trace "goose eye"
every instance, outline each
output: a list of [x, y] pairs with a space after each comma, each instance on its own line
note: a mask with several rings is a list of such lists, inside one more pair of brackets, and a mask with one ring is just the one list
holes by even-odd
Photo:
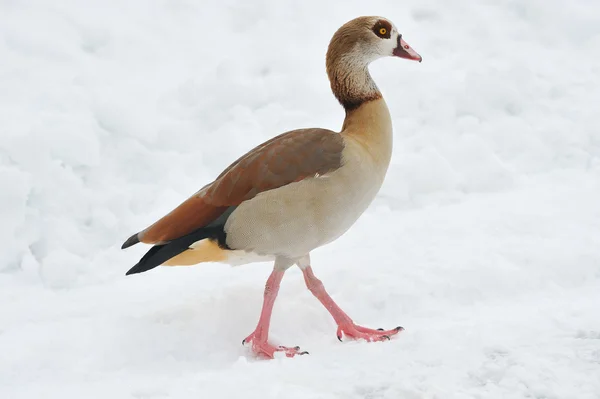
[[379, 32], [381, 35], [385, 35], [387, 33], [387, 29], [385, 28], [381, 28], [380, 27]]

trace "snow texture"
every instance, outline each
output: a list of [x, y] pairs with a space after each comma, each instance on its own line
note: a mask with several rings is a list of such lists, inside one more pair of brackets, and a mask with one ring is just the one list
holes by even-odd
[[[1, 0], [0, 7], [0, 398], [303, 398], [547, 398], [600, 399], [600, 3], [596, 0], [435, 0], [375, 1], [161, 0], [33, 1]], [[313, 253], [313, 268], [331, 294], [358, 323], [377, 328], [403, 325], [407, 330], [387, 343], [337, 342], [332, 318], [305, 288], [299, 269], [288, 270], [273, 314], [272, 340], [285, 345], [301, 345], [311, 355], [265, 361], [254, 359], [239, 342], [255, 327], [270, 266], [263, 263], [236, 268], [211, 263], [193, 268], [161, 268], [129, 278], [123, 275], [148, 248], [118, 249], [125, 238], [154, 221], [215, 176], [241, 153], [278, 133], [300, 127], [321, 127], [339, 130], [344, 113], [331, 94], [324, 70], [324, 54], [331, 35], [341, 24], [359, 15], [382, 15], [390, 18], [424, 59], [423, 64], [397, 59], [379, 60], [370, 68], [391, 109], [395, 131], [394, 157], [383, 190], [363, 217], [339, 240]]]

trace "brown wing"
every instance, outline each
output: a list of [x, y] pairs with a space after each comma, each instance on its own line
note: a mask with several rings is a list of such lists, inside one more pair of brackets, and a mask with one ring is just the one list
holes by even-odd
[[301, 180], [330, 172], [340, 167], [342, 162], [343, 139], [339, 134], [325, 129], [314, 128], [295, 130], [280, 135], [258, 146], [237, 160], [221, 173], [216, 180], [203, 188], [168, 214], [146, 229], [127, 240], [123, 246], [125, 248], [138, 242], [153, 244], [163, 243], [181, 237], [207, 225], [219, 218], [229, 207], [238, 205], [262, 192], [278, 188]]

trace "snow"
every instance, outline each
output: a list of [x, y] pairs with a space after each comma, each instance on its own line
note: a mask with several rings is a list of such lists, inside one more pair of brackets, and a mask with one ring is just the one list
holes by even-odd
[[[600, 71], [600, 2], [588, 0], [466, 1], [419, 0], [368, 2], [351, 0], [290, 2], [225, 0], [219, 2], [167, 1], [4, 1], [0, 1], [0, 242], [0, 396], [4, 398], [239, 398], [600, 398], [600, 128], [598, 122]], [[232, 268], [211, 263], [193, 268], [162, 268], [128, 278], [124, 274], [146, 248], [118, 249], [126, 237], [157, 219], [212, 178], [241, 153], [287, 129], [316, 126], [339, 130], [344, 113], [331, 95], [324, 71], [324, 53], [331, 35], [342, 23], [359, 15], [384, 15], [396, 23], [406, 41], [424, 57], [423, 64], [386, 58], [370, 68], [390, 107], [396, 132], [393, 161], [381, 194], [357, 224], [337, 242], [313, 252], [313, 268], [334, 298], [359, 323], [374, 327], [404, 326], [407, 330], [389, 343], [337, 342], [334, 321], [305, 288], [299, 269], [287, 272], [273, 316], [272, 341], [305, 348], [311, 355], [265, 361], [254, 359], [239, 343], [256, 325], [269, 264]]]

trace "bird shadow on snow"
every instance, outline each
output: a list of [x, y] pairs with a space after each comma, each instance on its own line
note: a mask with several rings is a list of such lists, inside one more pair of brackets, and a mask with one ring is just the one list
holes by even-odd
[[[226, 297], [218, 299], [207, 297], [197, 297], [190, 295], [187, 300], [181, 299], [174, 303], [160, 304], [153, 310], [138, 316], [128, 317], [118, 321], [119, 327], [119, 338], [115, 340], [128, 353], [127, 360], [149, 366], [154, 362], [167, 362], [180, 365], [183, 370], [187, 368], [197, 370], [199, 365], [205, 364], [209, 368], [227, 367], [246, 352], [241, 344], [243, 331], [231, 310], [235, 303], [235, 299]], [[239, 303], [240, 312], [244, 312], [243, 308], [247, 307], [250, 314], [251, 308]], [[249, 288], [246, 291], [252, 294], [258, 294]]]

